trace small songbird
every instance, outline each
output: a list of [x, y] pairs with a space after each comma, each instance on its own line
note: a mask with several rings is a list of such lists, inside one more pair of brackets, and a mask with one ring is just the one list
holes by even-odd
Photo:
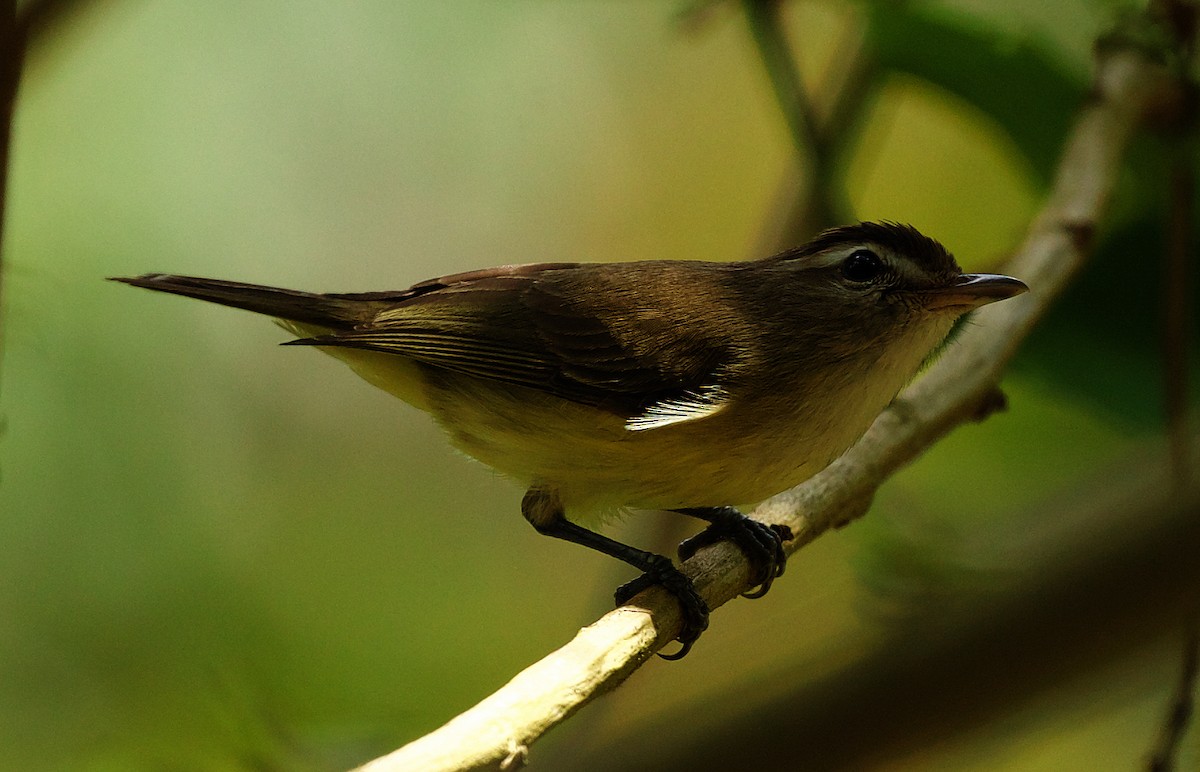
[[558, 263], [504, 266], [431, 279], [404, 290], [350, 294], [316, 294], [234, 282], [161, 274], [115, 279], [135, 286], [207, 300], [275, 317], [298, 338], [287, 343], [314, 346], [342, 360], [368, 382], [433, 415], [458, 448], [527, 486], [521, 512], [539, 532], [599, 550], [646, 572], [616, 591], [618, 605], [656, 582], [678, 597], [684, 612], [680, 659], [707, 626], [709, 609], [688, 578], [667, 558], [617, 542], [575, 522], [581, 518], [635, 509], [673, 510], [711, 523], [703, 532], [679, 545], [682, 558], [719, 539], [732, 539], [755, 565], [758, 598], [784, 570], [789, 530], [747, 518], [734, 506], [749, 505], [796, 485], [820, 471], [855, 441], [946, 337], [956, 320], [971, 309], [1027, 291], [1022, 281], [1004, 275], [964, 274], [946, 248], [907, 225], [862, 223], [826, 231], [805, 245], [765, 259], [743, 262], [656, 261], [594, 264]]

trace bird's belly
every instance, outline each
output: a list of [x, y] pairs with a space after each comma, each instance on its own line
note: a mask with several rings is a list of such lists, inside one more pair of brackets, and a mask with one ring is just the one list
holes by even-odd
[[603, 410], [563, 400], [540, 391], [438, 370], [406, 358], [341, 348], [333, 353], [373, 384], [432, 414], [460, 450], [523, 484], [553, 485], [572, 517], [602, 516], [627, 508], [661, 509], [753, 504], [802, 482], [821, 470], [859, 436], [883, 404], [848, 411], [845, 400], [837, 405], [809, 405], [806, 413], [794, 397], [779, 396], [772, 405], [734, 405], [709, 417], [644, 431], [629, 431], [623, 418]]
[[571, 403], [518, 387], [498, 389], [493, 382], [480, 389], [462, 388], [463, 381], [456, 379], [450, 387], [436, 390], [432, 411], [459, 449], [527, 485], [536, 483], [554, 486], [572, 517], [595, 513], [604, 514], [627, 507], [652, 509], [753, 504], [811, 477], [847, 446], [853, 437], [834, 448], [825, 437], [812, 437], [810, 421], [779, 416], [767, 426], [754, 426], [734, 408], [703, 419], [640, 432], [626, 430], [623, 419], [605, 411]]

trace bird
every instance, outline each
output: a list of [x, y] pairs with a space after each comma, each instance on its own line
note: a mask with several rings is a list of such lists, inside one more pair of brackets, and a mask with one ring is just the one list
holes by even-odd
[[526, 487], [521, 513], [538, 532], [600, 551], [644, 572], [614, 593], [619, 606], [656, 583], [677, 597], [683, 611], [678, 650], [665, 659], [683, 658], [708, 625], [709, 606], [670, 558], [613, 540], [587, 525], [628, 511], [669, 510], [709, 523], [704, 530], [678, 545], [681, 560], [713, 542], [730, 539], [745, 552], [754, 570], [751, 598], [763, 597], [785, 567], [789, 528], [753, 520], [742, 509], [810, 479], [849, 447], [946, 339], [959, 318], [980, 306], [1021, 294], [1028, 286], [1009, 275], [964, 273], [948, 249], [910, 225], [881, 220], [830, 228], [802, 245], [762, 259], [726, 262], [674, 260], [506, 265], [429, 279], [402, 290], [354, 293], [312, 293], [239, 282], [158, 273], [112, 279], [138, 287], [205, 300], [273, 317], [295, 337], [283, 344], [314, 347], [341, 360], [363, 379], [431, 415], [456, 447]]

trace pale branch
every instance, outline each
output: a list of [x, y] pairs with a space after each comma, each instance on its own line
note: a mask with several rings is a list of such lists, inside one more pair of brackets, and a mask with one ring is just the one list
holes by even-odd
[[[907, 388], [848, 452], [811, 480], [762, 504], [754, 514], [760, 520], [789, 525], [797, 537], [786, 545], [790, 552], [865, 512], [878, 485], [956, 425], [982, 413], [1016, 348], [1083, 263], [1097, 223], [1105, 213], [1122, 156], [1140, 122], [1180, 99], [1178, 87], [1168, 71], [1134, 50], [1114, 50], [1098, 57], [1092, 97], [1073, 126], [1049, 198], [1007, 270], [1031, 286], [1029, 294], [983, 309], [925, 375]], [[433, 732], [360, 768], [369, 772], [393, 770], [467, 770], [520, 765], [530, 744], [603, 692], [611, 690], [679, 632], [679, 605], [664, 589], [653, 587], [583, 630], [569, 643], [525, 670], [490, 697]], [[698, 553], [681, 567], [714, 609], [748, 588], [752, 572], [742, 552], [730, 543], [719, 543]]]
[[[614, 769], [635, 769], [652, 744], [655, 764], [664, 769], [779, 768], [778, 759], [803, 748], [793, 767], [818, 770], [869, 768], [880, 758], [909, 758], [941, 743], [952, 745], [1002, 715], [1120, 660], [1177, 634], [1181, 609], [1194, 608], [1200, 581], [1200, 563], [1195, 558], [1200, 539], [1200, 474], [1185, 491], [1171, 487], [1166, 455], [1150, 437], [1054, 492], [1021, 508], [1020, 516], [972, 524], [943, 563], [986, 573], [989, 580], [957, 583], [950, 594], [910, 599], [904, 614], [887, 614], [848, 666], [828, 665], [820, 675], [795, 677], [772, 697], [745, 698], [735, 713], [694, 717], [687, 738], [678, 715], [667, 713], [635, 726], [611, 728], [588, 746], [588, 756]], [[578, 715], [569, 728], [624, 691], [620, 690]], [[573, 756], [560, 740], [549, 763]]]

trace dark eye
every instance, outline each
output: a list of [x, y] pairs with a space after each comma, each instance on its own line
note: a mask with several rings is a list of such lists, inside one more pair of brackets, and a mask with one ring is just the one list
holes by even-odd
[[844, 277], [852, 282], [861, 283], [872, 281], [883, 272], [883, 264], [879, 257], [872, 251], [865, 249], [860, 249], [849, 255], [843, 262], [841, 266], [841, 271]]

